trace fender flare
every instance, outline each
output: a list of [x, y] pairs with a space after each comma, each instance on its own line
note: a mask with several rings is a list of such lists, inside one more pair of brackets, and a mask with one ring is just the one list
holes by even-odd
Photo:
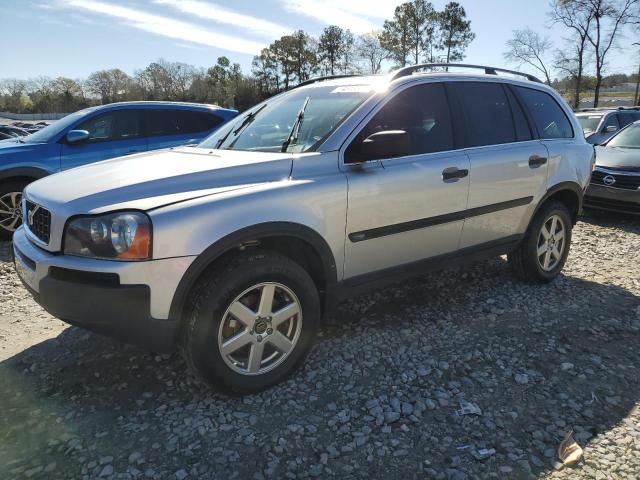
[[541, 199], [535, 209], [531, 218], [533, 219], [538, 212], [541, 207], [550, 197], [559, 192], [564, 190], [570, 191], [575, 194], [578, 200], [578, 206], [576, 218], [581, 212], [583, 203], [584, 191], [578, 183], [571, 181], [564, 181], [566, 182], [561, 182], [548, 189], [544, 196]]
[[288, 236], [305, 241], [313, 247], [321, 259], [328, 286], [337, 283], [337, 272], [335, 259], [329, 246], [323, 237], [313, 229], [304, 225], [290, 222], [266, 222], [247, 227], [232, 233], [218, 240], [203, 251], [192, 263], [182, 277], [174, 293], [169, 312], [169, 319], [179, 321], [189, 294], [199, 277], [213, 262], [224, 254], [246, 242], [258, 239], [277, 236]]
[[31, 178], [37, 180], [42, 178], [51, 174], [51, 173], [41, 168], [35, 167], [16, 167], [0, 171], [0, 182], [6, 181], [6, 180], [19, 177], [24, 178], [24, 177]]

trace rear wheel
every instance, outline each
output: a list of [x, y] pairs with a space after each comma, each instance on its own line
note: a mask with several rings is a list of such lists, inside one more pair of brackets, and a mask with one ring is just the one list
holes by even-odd
[[562, 202], [552, 201], [543, 206], [534, 217], [520, 246], [513, 252], [508, 255], [508, 260], [513, 272], [520, 278], [530, 283], [547, 283], [556, 278], [564, 266], [569, 252], [572, 230], [572, 221], [567, 208]]
[[28, 183], [23, 181], [11, 181], [0, 185], [0, 240], [10, 240], [13, 234], [22, 223], [22, 213], [21, 208], [22, 192]]
[[277, 254], [266, 253], [254, 255], [244, 255], [233, 260], [220, 270], [211, 270], [196, 286], [192, 302], [193, 308], [186, 318], [181, 347], [185, 359], [197, 374], [210, 384], [241, 394], [260, 391], [286, 378], [301, 362], [311, 346], [320, 319], [320, 303], [316, 286], [305, 270], [289, 258]]

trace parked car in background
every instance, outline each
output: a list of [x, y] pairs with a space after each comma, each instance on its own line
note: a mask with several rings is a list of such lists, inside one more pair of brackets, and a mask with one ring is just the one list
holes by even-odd
[[640, 215], [640, 120], [624, 128], [602, 146], [596, 146], [596, 166], [591, 178], [591, 181], [585, 196], [585, 206], [600, 209]]
[[613, 109], [601, 109], [597, 108], [591, 109], [581, 109], [576, 115], [588, 142], [594, 145], [599, 145], [605, 142], [621, 129], [635, 121], [640, 120], [640, 107], [620, 107]]
[[6, 134], [10, 137], [21, 137], [29, 135], [28, 131], [22, 128], [9, 125], [0, 125], [0, 133]]
[[[45, 310], [68, 322], [162, 351], [179, 346], [189, 365], [209, 383], [242, 393], [259, 391], [288, 376], [308, 352], [321, 319], [340, 300], [373, 286], [466, 261], [506, 254], [515, 275], [529, 283], [549, 283], [560, 273], [568, 255], [572, 231], [593, 166], [593, 147], [587, 143], [571, 110], [554, 90], [528, 75], [483, 66], [483, 74], [449, 73], [423, 73], [420, 68], [443, 68], [442, 64], [405, 67], [388, 76], [358, 76], [310, 81], [261, 103], [216, 132], [198, 146], [110, 160], [46, 178], [27, 186], [23, 206], [28, 221], [13, 238], [17, 272]], [[527, 78], [516, 79], [496, 72]]]
[[238, 111], [200, 104], [165, 102], [126, 102], [93, 107], [76, 112], [28, 136], [16, 138], [15, 142], [5, 141], [0, 142], [0, 239], [8, 239], [21, 222], [20, 205], [21, 192], [28, 183], [51, 174], [82, 165], [115, 157], [182, 145], [198, 143], [236, 115]]

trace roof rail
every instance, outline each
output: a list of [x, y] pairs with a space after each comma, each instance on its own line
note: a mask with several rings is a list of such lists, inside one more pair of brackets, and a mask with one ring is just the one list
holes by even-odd
[[412, 74], [414, 71], [426, 68], [434, 68], [451, 67], [475, 69], [479, 69], [484, 70], [484, 73], [490, 75], [496, 75], [500, 72], [523, 77], [533, 82], [542, 83], [540, 79], [532, 75], [516, 71], [486, 66], [451, 63], [426, 63], [424, 64], [410, 65], [397, 70], [391, 74], [391, 81]]
[[302, 82], [291, 88], [295, 88], [311, 84], [322, 81], [341, 78], [344, 78], [358, 76], [360, 75], [348, 74], [338, 74], [334, 75], [331, 75], [319, 77], [315, 77]]

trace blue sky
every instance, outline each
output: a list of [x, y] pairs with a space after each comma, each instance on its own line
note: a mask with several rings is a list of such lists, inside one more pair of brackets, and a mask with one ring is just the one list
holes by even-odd
[[[223, 55], [240, 64], [245, 72], [249, 72], [252, 56], [276, 38], [299, 28], [317, 36], [327, 24], [337, 24], [358, 33], [380, 28], [384, 20], [392, 16], [394, 8], [401, 0], [110, 0], [0, 0], [0, 21], [4, 40], [10, 47], [0, 68], [0, 78], [14, 77], [27, 78], [43, 75], [81, 78], [96, 70], [118, 67], [129, 73], [159, 58], [206, 67], [214, 64], [217, 57]], [[559, 48], [565, 32], [559, 27], [552, 27], [546, 14], [549, 5], [546, 0], [459, 0], [466, 10], [476, 37], [467, 52], [466, 62], [507, 67], [501, 55], [513, 29], [529, 27], [551, 37]], [[638, 51], [621, 48], [610, 54], [610, 70], [630, 73], [637, 70]], [[437, 9], [443, 8], [446, 0], [434, 0]], [[622, 39], [622, 46], [639, 39]]]

